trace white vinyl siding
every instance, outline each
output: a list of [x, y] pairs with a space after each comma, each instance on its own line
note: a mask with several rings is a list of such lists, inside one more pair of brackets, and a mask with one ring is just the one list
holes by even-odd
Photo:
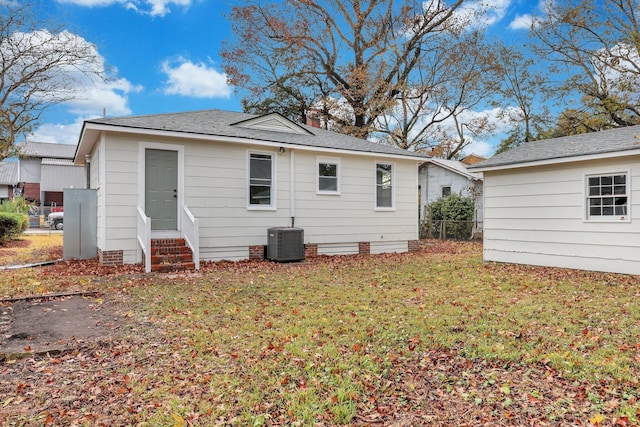
[[[634, 167], [640, 159], [635, 158], [599, 160], [556, 165], [484, 172], [484, 252], [485, 260], [625, 273], [640, 274], [640, 221], [635, 217], [637, 209], [632, 206], [638, 202], [637, 185], [640, 177]], [[588, 208], [586, 179], [590, 176], [605, 176], [621, 170], [627, 170], [629, 217], [626, 221], [602, 221], [584, 220]]]
[[[248, 153], [265, 153], [264, 147], [202, 141], [153, 138], [144, 140], [149, 143], [179, 145], [184, 145], [184, 203], [199, 220], [201, 260], [236, 260], [249, 258], [249, 246], [267, 245], [267, 229], [273, 227], [286, 227], [291, 225], [291, 149], [284, 152], [265, 152], [271, 156], [273, 164], [273, 181], [272, 202], [278, 210], [248, 209], [249, 168]], [[375, 170], [372, 166], [372, 157], [348, 154], [339, 157], [340, 197], [330, 197], [317, 193], [317, 160], [323, 153], [296, 150], [294, 170], [295, 190], [295, 226], [304, 229], [305, 243], [318, 245], [318, 253], [356, 253], [359, 242], [385, 242], [389, 247], [403, 248], [407, 241], [417, 239], [417, 168], [415, 160], [394, 159], [395, 211], [374, 211], [375, 199]], [[101, 250], [124, 250], [125, 262], [136, 262], [136, 208], [138, 201], [138, 149], [139, 139], [134, 136], [122, 136], [107, 133], [105, 147], [101, 153], [105, 186], [104, 215], [108, 220], [99, 222], [105, 229], [105, 242], [98, 242]]]
[[105, 181], [104, 190], [104, 206], [99, 202], [99, 212], [104, 210], [105, 220], [98, 218], [98, 227], [104, 227], [104, 243], [98, 238], [98, 248], [104, 251], [122, 250], [124, 263], [136, 263], [138, 255], [136, 209], [138, 202], [138, 139], [115, 137], [107, 134], [108, 141], [101, 152], [105, 166], [102, 172]]

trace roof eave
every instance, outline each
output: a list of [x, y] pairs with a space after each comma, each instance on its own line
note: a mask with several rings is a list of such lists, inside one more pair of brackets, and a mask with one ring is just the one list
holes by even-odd
[[346, 152], [356, 154], [373, 157], [380, 157], [405, 160], [412, 160], [418, 162], [423, 162], [429, 158], [423, 156], [398, 154], [340, 148], [320, 147], [276, 141], [212, 134], [196, 133], [185, 131], [181, 131], [147, 128], [131, 126], [99, 123], [86, 121], [83, 125], [75, 157], [74, 164], [84, 164], [84, 156], [90, 153], [92, 148], [95, 144], [100, 133], [104, 131], [112, 131], [129, 132], [149, 136], [158, 136], [182, 138], [186, 137], [199, 140], [235, 143], [249, 145], [259, 145], [276, 148], [282, 147], [294, 150], [323, 152], [330, 153]]
[[595, 154], [563, 157], [526, 162], [521, 162], [504, 164], [482, 167], [473, 167], [473, 172], [483, 173], [489, 171], [495, 171], [533, 167], [544, 166], [587, 161], [640, 155], [640, 149], [632, 149], [628, 150], [616, 151]]

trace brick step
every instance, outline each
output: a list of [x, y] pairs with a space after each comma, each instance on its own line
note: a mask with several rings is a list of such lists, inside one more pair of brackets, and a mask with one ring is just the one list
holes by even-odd
[[158, 246], [185, 246], [186, 243], [184, 238], [166, 238], [162, 239], [152, 239], [151, 242], [151, 247]]
[[166, 255], [179, 254], [192, 253], [188, 246], [151, 246], [151, 255]]
[[186, 246], [185, 239], [181, 238], [171, 239], [155, 239], [151, 241], [151, 271], [160, 272], [184, 270], [191, 270], [195, 269], [195, 264], [193, 261], [193, 256], [190, 248]]
[[171, 254], [152, 254], [151, 259], [151, 264], [161, 264], [183, 262], [190, 262], [193, 260], [193, 256], [190, 251], [185, 253]]
[[178, 262], [180, 263], [166, 264], [152, 264], [150, 269], [154, 272], [167, 272], [174, 271], [191, 270], [195, 270], [195, 262]]

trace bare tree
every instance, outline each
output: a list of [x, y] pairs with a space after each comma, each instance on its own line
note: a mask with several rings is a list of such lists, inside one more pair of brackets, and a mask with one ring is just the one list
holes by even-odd
[[477, 137], [491, 132], [494, 128], [486, 116], [474, 114], [472, 110], [484, 103], [495, 89], [496, 81], [496, 61], [492, 49], [485, 44], [482, 32], [469, 30], [459, 33], [454, 33], [447, 36], [440, 35], [423, 48], [423, 54], [411, 80], [397, 98], [397, 103], [379, 118], [378, 132], [383, 135], [382, 139], [404, 149], [428, 152], [439, 157], [454, 158], [473, 141], [469, 136]]
[[372, 0], [329, 0], [322, 2], [307, 0], [286, 0], [275, 4], [254, 0], [245, 5], [233, 7], [230, 18], [235, 37], [224, 45], [221, 53], [230, 83], [247, 91], [252, 104], [259, 104], [263, 101], [282, 99], [280, 92], [295, 89], [295, 95], [288, 100], [298, 103], [299, 107], [291, 110], [302, 111], [309, 105], [325, 105], [343, 100], [350, 114], [335, 113], [330, 109], [324, 109], [326, 122], [331, 121], [337, 129], [358, 137], [367, 137], [376, 130], [377, 120], [396, 105], [397, 97], [410, 91], [409, 86], [422, 60], [425, 47], [435, 35], [459, 31], [464, 24], [460, 16], [455, 14], [465, 0], [455, 0], [449, 5], [443, 0], [414, 1]]
[[537, 50], [538, 54], [553, 61], [555, 66], [550, 69], [564, 75], [568, 73], [569, 77], [558, 82], [553, 89], [560, 95], [566, 97], [577, 93], [582, 96], [582, 104], [590, 109], [591, 115], [603, 116], [611, 127], [634, 125], [640, 122], [640, 95], [636, 89], [640, 84], [640, 22], [637, 15], [640, 8], [640, 0], [574, 0], [565, 2], [549, 2], [543, 17], [535, 21], [532, 27], [532, 35], [538, 43]]
[[0, 1], [0, 160], [16, 154], [16, 138], [30, 133], [38, 123], [44, 110], [51, 106], [78, 97], [77, 89], [79, 81], [88, 79], [93, 81], [104, 77], [101, 72], [103, 68], [102, 59], [97, 53], [95, 47], [79, 37], [59, 27], [52, 28], [33, 14], [34, 6], [30, 1], [12, 2]]

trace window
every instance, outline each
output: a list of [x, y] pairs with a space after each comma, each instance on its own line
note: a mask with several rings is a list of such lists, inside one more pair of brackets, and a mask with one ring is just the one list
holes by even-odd
[[274, 193], [274, 184], [273, 180], [274, 172], [274, 158], [273, 154], [257, 153], [249, 153], [249, 207], [256, 208], [274, 208], [275, 205], [273, 197]]
[[446, 197], [450, 195], [451, 193], [451, 187], [449, 186], [443, 186], [442, 189], [442, 197]]
[[321, 194], [339, 194], [340, 190], [339, 179], [339, 163], [338, 159], [322, 158], [318, 157], [317, 160], [317, 192]]
[[628, 194], [629, 196], [627, 174], [625, 173], [607, 175], [593, 176], [587, 176], [587, 219], [626, 219], [628, 214]]
[[376, 163], [376, 208], [381, 209], [389, 208], [389, 209], [393, 208], [393, 165], [388, 163]]

